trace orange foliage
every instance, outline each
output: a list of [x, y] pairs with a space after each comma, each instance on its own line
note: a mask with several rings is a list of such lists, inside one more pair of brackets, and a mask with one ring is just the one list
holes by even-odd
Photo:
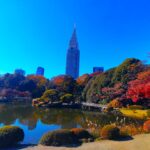
[[81, 76], [76, 80], [79, 85], [84, 85], [82, 86], [86, 85], [86, 84], [90, 78], [89, 74], [85, 74]]
[[120, 132], [119, 128], [114, 125], [107, 125], [105, 126], [101, 129], [100, 134], [103, 139], [116, 139], [120, 136]]
[[38, 86], [42, 86], [46, 84], [47, 83], [47, 79], [46, 78], [42, 76], [30, 75], [28, 76], [27, 77], [27, 78], [36, 82], [37, 84], [38, 82]]
[[52, 80], [52, 81], [56, 86], [60, 86], [64, 83], [68, 82], [68, 83], [72, 81], [74, 79], [72, 77], [65, 75], [59, 75], [61, 76], [54, 77]]
[[138, 74], [138, 78], [139, 80], [150, 81], [150, 70], [148, 70], [144, 72]]
[[121, 135], [127, 135], [132, 136], [137, 134], [142, 133], [142, 126], [136, 127], [138, 126], [131, 125], [128, 125], [121, 127], [120, 130]]
[[143, 128], [143, 130], [146, 132], [150, 132], [150, 120], [148, 120], [144, 123]]
[[122, 104], [117, 98], [113, 100], [108, 104], [108, 107], [118, 108], [122, 107]]
[[78, 134], [86, 129], [80, 128], [72, 128], [71, 130], [74, 134]]

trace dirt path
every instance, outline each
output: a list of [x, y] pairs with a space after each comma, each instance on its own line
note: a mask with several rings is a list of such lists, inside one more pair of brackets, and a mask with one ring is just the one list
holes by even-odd
[[40, 146], [35, 146], [22, 149], [25, 150], [150, 150], [150, 134], [144, 134], [140, 135], [135, 135], [137, 136], [133, 137], [133, 140], [123, 141], [108, 141], [108, 140], [97, 142], [90, 143], [84, 144], [78, 147], [74, 148], [58, 147], [47, 147], [39, 145]]

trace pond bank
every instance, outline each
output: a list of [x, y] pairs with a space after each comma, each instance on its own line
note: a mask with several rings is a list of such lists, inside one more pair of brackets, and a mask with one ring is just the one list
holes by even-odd
[[46, 102], [41, 102], [37, 99], [33, 99], [32, 102], [32, 106], [37, 107], [52, 108], [63, 108], [78, 109], [82, 110], [95, 111], [104, 111], [107, 107], [107, 105], [103, 105], [92, 103], [83, 102], [79, 103], [71, 103], [55, 102], [48, 103]]
[[40, 146], [30, 146], [26, 148], [21, 149], [24, 150], [150, 150], [150, 144], [149, 140], [150, 138], [150, 134], [140, 134], [142, 135], [137, 135], [132, 138], [134, 139], [123, 141], [112, 141], [108, 140], [96, 142], [90, 143], [86, 143], [78, 147], [69, 148], [63, 147], [49, 147], [38, 145]]

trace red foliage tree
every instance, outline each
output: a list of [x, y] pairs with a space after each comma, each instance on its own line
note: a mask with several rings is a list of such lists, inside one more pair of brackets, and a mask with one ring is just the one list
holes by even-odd
[[[149, 101], [148, 100], [150, 100], [150, 70], [146, 71], [145, 71], [141, 73], [139, 73], [137, 79], [130, 82], [129, 83], [129, 87], [127, 92], [127, 96], [129, 99], [133, 99], [131, 100], [136, 103], [136, 102], [143, 101], [144, 103]], [[143, 100], [147, 100], [147, 101], [144, 102]]]

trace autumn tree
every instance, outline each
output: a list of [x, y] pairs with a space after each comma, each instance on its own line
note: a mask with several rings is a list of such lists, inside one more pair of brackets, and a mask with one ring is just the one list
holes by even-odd
[[133, 99], [131, 100], [135, 103], [147, 104], [146, 105], [149, 103], [150, 99], [150, 70], [149, 70], [139, 73], [137, 79], [130, 82], [129, 83], [129, 87], [127, 93], [127, 97], [131, 99]]
[[71, 76], [65, 75], [59, 75], [61, 76], [57, 76], [51, 79], [53, 80], [50, 81], [53, 86], [53, 88], [54, 88], [61, 92], [70, 93], [74, 93], [75, 85], [76, 87], [76, 82]]

